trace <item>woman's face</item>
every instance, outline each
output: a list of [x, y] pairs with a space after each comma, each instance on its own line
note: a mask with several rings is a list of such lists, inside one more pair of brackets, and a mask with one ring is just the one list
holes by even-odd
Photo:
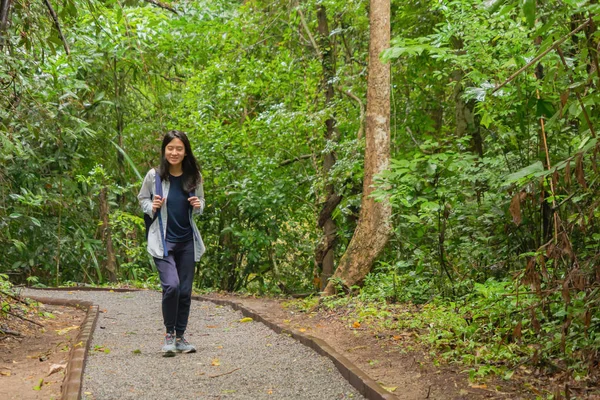
[[180, 165], [186, 155], [184, 143], [178, 138], [175, 138], [169, 142], [165, 148], [165, 157], [169, 164], [174, 165], [172, 166]]

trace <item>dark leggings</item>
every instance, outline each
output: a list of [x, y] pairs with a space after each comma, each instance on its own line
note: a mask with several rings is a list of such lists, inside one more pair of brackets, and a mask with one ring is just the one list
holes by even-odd
[[190, 310], [192, 286], [194, 277], [195, 266], [194, 257], [194, 245], [193, 240], [181, 243], [177, 243], [167, 242], [168, 256], [162, 259], [158, 258], [154, 258], [155, 263], [158, 271], [163, 291], [162, 306], [163, 319], [167, 332], [171, 332], [176, 331], [178, 335], [182, 335], [186, 329]]

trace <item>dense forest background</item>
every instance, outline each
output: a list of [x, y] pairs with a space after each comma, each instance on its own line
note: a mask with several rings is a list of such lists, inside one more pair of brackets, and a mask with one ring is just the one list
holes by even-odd
[[[369, 2], [365, 0], [179, 0], [169, 4], [148, 0], [1, 0], [0, 11], [0, 273], [3, 280], [34, 285], [102, 284], [115, 281], [154, 287], [158, 282], [145, 246], [142, 214], [135, 198], [145, 171], [158, 164], [160, 140], [166, 129], [187, 131], [203, 170], [207, 207], [198, 223], [208, 250], [197, 269], [197, 288], [260, 293], [318, 293], [331, 274], [323, 272], [323, 264], [337, 265], [355, 230], [361, 205], [369, 38]], [[595, 0], [495, 0], [477, 1], [391, 0], [392, 47], [381, 55], [391, 66], [391, 167], [377, 179], [376, 198], [392, 203], [392, 236], [363, 283], [349, 287], [337, 281], [338, 302], [409, 303], [425, 305], [420, 321], [389, 321], [390, 325], [430, 324], [430, 342], [449, 359], [484, 365], [473, 373], [509, 373], [511, 366], [531, 363], [564, 373], [584, 386], [597, 384], [600, 341], [600, 209], [597, 135], [600, 80], [598, 18], [600, 7]]]

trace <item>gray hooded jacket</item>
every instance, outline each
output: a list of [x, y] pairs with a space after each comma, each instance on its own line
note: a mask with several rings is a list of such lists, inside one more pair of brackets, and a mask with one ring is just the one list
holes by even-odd
[[[141, 189], [138, 195], [138, 199], [143, 212], [153, 218], [152, 206], [154, 193], [156, 170], [152, 168], [146, 175], [143, 181]], [[192, 216], [202, 214], [205, 204], [204, 193], [202, 183], [200, 183], [196, 189], [195, 194], [199, 199], [201, 203], [201, 208], [193, 210], [190, 214], [190, 224], [193, 231], [193, 235], [195, 255], [195, 261], [198, 262], [205, 251], [205, 247], [197, 227]], [[147, 252], [154, 257], [162, 259], [164, 256], [164, 250], [163, 243], [159, 229], [159, 218], [156, 218], [151, 225], [148, 232]], [[168, 194], [170, 185], [169, 181], [161, 180], [163, 195], [165, 201], [160, 210], [162, 221], [163, 237], [166, 237], [167, 221]]]

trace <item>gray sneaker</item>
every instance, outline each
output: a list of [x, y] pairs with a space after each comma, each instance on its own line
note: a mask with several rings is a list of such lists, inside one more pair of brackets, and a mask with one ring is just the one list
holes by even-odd
[[166, 334], [165, 336], [164, 345], [162, 348], [163, 356], [166, 357], [170, 357], [175, 356], [176, 352], [175, 337], [173, 334]]
[[183, 353], [192, 353], [196, 352], [196, 348], [192, 345], [183, 337], [178, 337], [175, 342], [175, 346], [177, 351]]

